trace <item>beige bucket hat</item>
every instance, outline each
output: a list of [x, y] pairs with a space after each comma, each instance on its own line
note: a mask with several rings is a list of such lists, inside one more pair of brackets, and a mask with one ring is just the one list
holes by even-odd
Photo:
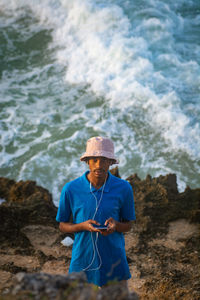
[[83, 161], [90, 157], [105, 157], [110, 159], [113, 160], [113, 164], [118, 164], [118, 161], [114, 154], [114, 145], [112, 141], [110, 139], [98, 136], [99, 137], [94, 137], [90, 138], [87, 142], [86, 148], [86, 152], [81, 156], [80, 160]]

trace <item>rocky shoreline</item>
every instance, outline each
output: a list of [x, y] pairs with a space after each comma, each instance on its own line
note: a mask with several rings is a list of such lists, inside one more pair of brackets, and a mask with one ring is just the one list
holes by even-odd
[[[200, 209], [200, 189], [190, 189], [188, 186], [182, 194], [177, 191], [176, 174], [170, 174], [156, 178], [152, 178], [148, 175], [143, 181], [135, 174], [127, 178], [133, 188], [135, 200], [136, 214], [137, 219], [131, 231], [125, 235], [127, 256], [132, 275], [129, 284], [130, 291], [135, 291], [141, 299], [186, 299], [195, 300], [200, 299], [200, 261], [199, 257], [200, 251], [199, 231]], [[36, 185], [34, 181], [23, 181], [17, 182], [7, 178], [0, 178], [0, 198], [7, 200], [0, 205], [0, 299], [13, 299], [11, 293], [16, 285], [16, 276], [20, 272], [27, 274], [43, 273], [58, 276], [55, 274], [67, 274], [71, 255], [71, 247], [65, 247], [60, 242], [67, 236], [59, 232], [57, 223], [55, 219], [57, 209], [53, 203], [51, 194], [45, 189]], [[134, 294], [127, 296], [119, 291], [115, 299], [136, 299]], [[113, 169], [112, 174], [119, 176], [118, 169]], [[108, 299], [104, 291], [104, 296], [98, 296], [97, 299]], [[86, 299], [96, 299], [93, 292], [91, 297]]]

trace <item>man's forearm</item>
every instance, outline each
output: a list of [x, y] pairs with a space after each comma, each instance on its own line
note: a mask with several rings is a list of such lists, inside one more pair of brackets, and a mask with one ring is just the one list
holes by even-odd
[[119, 232], [126, 232], [130, 231], [130, 230], [132, 227], [133, 223], [132, 221], [124, 222], [117, 222], [116, 220], [116, 231]]
[[73, 233], [83, 231], [98, 232], [99, 230], [93, 226], [94, 224], [99, 225], [100, 225], [97, 221], [90, 219], [92, 220], [88, 220], [81, 223], [76, 224], [69, 222], [60, 222], [59, 228], [62, 232], [69, 233]]
[[[69, 222], [60, 222], [59, 227], [60, 230], [65, 233], [73, 233], [83, 231], [100, 231], [94, 227], [93, 228], [93, 224], [99, 224], [99, 223], [93, 220], [89, 220], [78, 224], [76, 224]], [[132, 226], [133, 221], [124, 222], [120, 222], [116, 221], [112, 218], [110, 218], [107, 222], [111, 221], [108, 227], [108, 234], [114, 232], [114, 231], [121, 232], [126, 232], [130, 230]], [[111, 228], [110, 226], [111, 224]], [[113, 231], [112, 229], [113, 227]]]
[[68, 222], [62, 222], [59, 224], [59, 228], [62, 232], [69, 233], [73, 233], [77, 232], [85, 230], [84, 229], [84, 227], [82, 223], [76, 224]]

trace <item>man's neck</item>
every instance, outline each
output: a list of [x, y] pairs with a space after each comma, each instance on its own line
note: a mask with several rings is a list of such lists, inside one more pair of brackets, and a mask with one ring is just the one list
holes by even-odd
[[104, 178], [98, 178], [94, 176], [92, 176], [92, 173], [89, 173], [87, 176], [88, 179], [93, 186], [97, 189], [101, 188], [104, 184], [108, 176], [108, 172]]

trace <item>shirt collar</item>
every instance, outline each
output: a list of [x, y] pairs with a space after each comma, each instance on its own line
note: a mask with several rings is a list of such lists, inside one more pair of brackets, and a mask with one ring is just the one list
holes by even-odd
[[[91, 193], [91, 191], [92, 189], [92, 192], [97, 191], [97, 189], [91, 185], [91, 190], [90, 189], [90, 183], [88, 179], [87, 178], [88, 173], [89, 175], [89, 171], [87, 171], [80, 177], [82, 177], [83, 183], [85, 187], [86, 191], [86, 192]], [[112, 178], [112, 174], [108, 171], [108, 176], [105, 184], [104, 191], [105, 192], [109, 192], [110, 188], [110, 186]], [[103, 187], [104, 186], [102, 186], [99, 190], [101, 191]]]

